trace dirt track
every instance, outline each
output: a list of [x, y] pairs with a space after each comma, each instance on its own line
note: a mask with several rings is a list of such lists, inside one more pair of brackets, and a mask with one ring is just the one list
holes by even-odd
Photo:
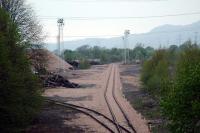
[[[121, 91], [122, 85], [120, 80], [119, 71], [118, 65], [114, 64], [115, 65], [96, 66], [89, 70], [87, 70], [75, 72], [70, 75], [65, 75], [69, 77], [70, 77], [72, 82], [80, 83], [83, 87], [78, 89], [74, 89], [58, 88], [46, 90], [45, 95], [45, 96], [53, 98], [59, 100], [64, 101], [75, 104], [90, 108], [98, 111], [106, 115], [112, 119], [112, 117], [107, 104], [106, 103], [104, 96], [106, 85], [107, 80], [109, 79], [106, 96], [108, 97], [108, 101], [112, 108], [113, 113], [116, 117], [116, 121], [123, 125], [127, 127], [128, 126], [126, 121], [124, 117], [113, 98], [113, 96], [112, 89], [116, 89], [114, 91], [114, 95], [116, 95], [116, 98], [119, 103], [122, 107], [130, 122], [138, 133], [145, 133], [149, 132], [148, 127], [145, 120], [143, 120], [141, 116], [138, 114], [136, 112], [126, 100], [124, 99]], [[96, 123], [88, 117], [81, 114], [79, 114], [79, 117], [75, 119], [70, 122], [71, 123], [78, 126], [86, 126], [90, 129], [89, 130], [85, 132], [109, 132], [106, 130], [97, 123]], [[110, 72], [110, 80], [108, 77]], [[129, 130], [131, 131], [130, 127]], [[110, 68], [113, 67], [113, 69]]]

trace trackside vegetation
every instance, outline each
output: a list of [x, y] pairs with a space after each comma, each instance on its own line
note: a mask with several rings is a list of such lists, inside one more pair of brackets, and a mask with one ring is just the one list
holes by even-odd
[[9, 14], [4, 10], [0, 7], [0, 132], [9, 132], [7, 133], [16, 132], [22, 132], [21, 129], [26, 127], [37, 113], [39, 111], [42, 99], [40, 95], [40, 85], [35, 75], [31, 72], [29, 61], [26, 56], [25, 49], [25, 44], [23, 44], [21, 40], [21, 36], [17, 26], [11, 19]]
[[[79, 60], [83, 62], [84, 65], [84, 60], [91, 59], [99, 59], [102, 65], [103, 64], [104, 64], [116, 62], [120, 62], [124, 60], [124, 49], [116, 48], [108, 49], [104, 47], [94, 46], [92, 47], [88, 45], [84, 45], [79, 47], [75, 50], [66, 50], [63, 52], [64, 56], [63, 56], [66, 61], [68, 61]], [[142, 44], [137, 44], [135, 48], [133, 49], [127, 49], [127, 50], [129, 54], [127, 54], [127, 61], [128, 59], [131, 63], [132, 62], [136, 60], [140, 60], [142, 61], [151, 57], [154, 51], [155, 50], [151, 47], [143, 47]]]
[[141, 72], [142, 72], [141, 76], [141, 80], [143, 84], [144, 89], [153, 95], [159, 101], [161, 108], [161, 112], [165, 117], [168, 121], [169, 129], [170, 127], [171, 132], [176, 133], [197, 133], [200, 129], [200, 47], [196, 44], [192, 44], [191, 41], [187, 41], [182, 45], [178, 47], [174, 45], [167, 49], [160, 49], [155, 52], [151, 59], [144, 62]]

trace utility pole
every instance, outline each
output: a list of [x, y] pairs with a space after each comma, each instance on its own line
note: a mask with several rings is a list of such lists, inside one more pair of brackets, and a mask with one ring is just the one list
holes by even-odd
[[[60, 20], [59, 18], [57, 22], [58, 26], [58, 54], [61, 58], [62, 55], [61, 54], [61, 42], [63, 42], [63, 34], [64, 20], [61, 18]], [[61, 64], [62, 66], [63, 71], [64, 69], [63, 63], [62, 65], [60, 61], [59, 64], [59, 69], [61, 69]]]
[[122, 37], [124, 48], [124, 64], [126, 64], [126, 48], [125, 37], [124, 36]]
[[[129, 33], [130, 35], [130, 30], [125, 30], [123, 39], [124, 41], [124, 56], [125, 60], [124, 58], [124, 64], [127, 64], [127, 52], [128, 38]], [[128, 59], [129, 57], [129, 49], [128, 51]]]

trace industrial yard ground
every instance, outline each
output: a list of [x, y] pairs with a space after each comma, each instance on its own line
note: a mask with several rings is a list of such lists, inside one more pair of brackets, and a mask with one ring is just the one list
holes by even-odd
[[[115, 74], [116, 80], [119, 83], [116, 83], [115, 88], [118, 88], [117, 95], [121, 101], [125, 110], [131, 112], [129, 116], [137, 132], [150, 132], [149, 127], [154, 131], [160, 131], [164, 132], [166, 128], [163, 128], [163, 121], [159, 113], [159, 109], [156, 101], [152, 98], [145, 92], [141, 89], [141, 85], [139, 81], [139, 77], [140, 65], [121, 65], [115, 64], [116, 70], [120, 75]], [[52, 99], [73, 104], [78, 105], [92, 109], [102, 113], [112, 118], [109, 113], [104, 97], [105, 84], [107, 80], [108, 74], [110, 70], [111, 65], [99, 65], [95, 66], [92, 66], [91, 69], [83, 70], [71, 70], [61, 74], [71, 81], [79, 84], [81, 88], [72, 89], [68, 88], [62, 88], [62, 87], [46, 89], [44, 96]], [[27, 130], [27, 132], [38, 133], [38, 132], [47, 133], [61, 133], [59, 132], [67, 133], [94, 132], [103, 133], [108, 132], [106, 129], [89, 117], [79, 112], [74, 110], [49, 103], [45, 103], [43, 109], [36, 119], [34, 120], [32, 125]], [[125, 125], [124, 120], [120, 120], [120, 114], [116, 114], [119, 118], [118, 122], [122, 125]], [[133, 107], [134, 108], [129, 109], [129, 105]], [[127, 103], [125, 99], [128, 99]]]

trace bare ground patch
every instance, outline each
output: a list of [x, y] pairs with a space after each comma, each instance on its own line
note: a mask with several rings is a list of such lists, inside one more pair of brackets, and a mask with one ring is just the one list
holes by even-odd
[[26, 133], [76, 133], [89, 132], [88, 128], [89, 127], [72, 124], [70, 123], [79, 118], [79, 112], [69, 109], [65, 108], [49, 103], [45, 103], [42, 109], [42, 110], [34, 120], [31, 125], [26, 131]]
[[154, 98], [142, 89], [140, 81], [139, 82], [140, 66], [138, 65], [125, 65], [127, 66], [122, 65], [121, 64], [120, 69], [121, 80], [123, 84], [123, 92], [126, 98], [136, 110], [140, 113], [147, 119], [152, 132], [159, 133], [167, 133], [169, 132], [167, 128], [166, 127], [166, 123], [164, 119], [161, 115], [159, 104]]

